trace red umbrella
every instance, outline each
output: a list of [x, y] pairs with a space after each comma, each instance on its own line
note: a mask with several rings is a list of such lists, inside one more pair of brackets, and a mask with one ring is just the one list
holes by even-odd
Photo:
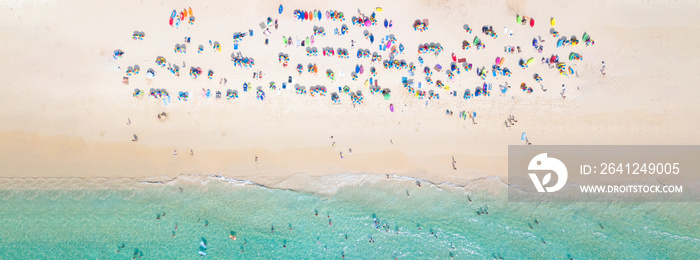
[[457, 59], [454, 53], [452, 53], [452, 59], [455, 63], [457, 60]]
[[534, 27], [534, 24], [535, 22], [533, 18], [531, 18], [530, 21], [530, 26], [533, 27]]

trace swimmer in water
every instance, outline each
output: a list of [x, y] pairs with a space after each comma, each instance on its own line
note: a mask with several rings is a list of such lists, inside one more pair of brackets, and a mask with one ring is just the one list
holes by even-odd
[[233, 235], [229, 235], [229, 238], [233, 240], [234, 240], [238, 239]]
[[538, 220], [535, 218], [534, 221], [536, 224], [539, 224]]

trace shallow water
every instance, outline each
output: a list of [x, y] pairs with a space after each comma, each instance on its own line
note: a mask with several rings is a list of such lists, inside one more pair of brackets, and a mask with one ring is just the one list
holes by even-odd
[[[457, 259], [484, 259], [498, 257], [505, 259], [561, 259], [632, 258], [637, 259], [672, 258], [700, 259], [700, 208], [697, 203], [508, 203], [504, 191], [489, 192], [459, 187], [438, 187], [425, 183], [420, 189], [413, 181], [387, 180], [343, 187], [333, 194], [320, 194], [274, 189], [251, 185], [235, 185], [221, 180], [210, 180], [204, 184], [135, 184], [131, 189], [65, 190], [0, 190], [0, 259], [124, 259], [136, 257], [143, 259], [177, 259], [197, 257], [200, 250], [212, 258], [339, 259], [344, 255], [349, 259], [432, 259], [453, 257]], [[200, 248], [200, 241], [206, 241], [207, 249]], [[480, 208], [490, 214], [478, 214]], [[374, 218], [381, 224], [376, 229]], [[233, 233], [238, 240], [228, 239]]]

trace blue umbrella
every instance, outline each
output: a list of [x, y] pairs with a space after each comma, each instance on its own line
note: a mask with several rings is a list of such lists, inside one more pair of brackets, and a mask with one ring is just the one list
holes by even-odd
[[282, 14], [283, 10], [283, 6], [281, 4], [278, 9], [279, 14]]
[[355, 72], [358, 73], [359, 73], [360, 69], [359, 63], [357, 66], [356, 64]]
[[369, 38], [371, 43], [373, 43], [374, 39], [374, 37], [371, 33], [369, 36]]
[[386, 18], [384, 21], [384, 27], [387, 28], [388, 26], [388, 21]]

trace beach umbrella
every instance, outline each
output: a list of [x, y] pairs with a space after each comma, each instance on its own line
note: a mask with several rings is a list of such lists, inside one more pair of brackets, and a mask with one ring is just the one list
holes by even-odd
[[389, 100], [391, 96], [389, 93], [385, 93], [387, 94], [384, 94], [384, 98], [385, 100]]
[[279, 14], [282, 14], [283, 10], [283, 6], [281, 4], [278, 9]]
[[321, 20], [322, 18], [322, 13], [323, 12], [319, 11], [318, 10], [317, 15], [318, 20]]
[[495, 61], [496, 64], [499, 64], [501, 60], [500, 56], [499, 58], [498, 56]]
[[374, 39], [374, 38], [373, 34], [370, 34], [369, 37], [370, 42], [373, 43]]
[[574, 71], [572, 67], [570, 65], [568, 68], [569, 74], [573, 75], [574, 73]]
[[378, 12], [382, 12], [383, 10], [384, 9], [380, 7], [376, 7], [375, 10]]
[[387, 28], [388, 26], [388, 21], [385, 17], [384, 23], [384, 27]]
[[556, 22], [554, 18], [552, 17], [550, 20], [550, 24], [552, 27], [555, 26]]
[[534, 58], [531, 58], [527, 60], [527, 64], [529, 65], [533, 63], [534, 62]]
[[521, 18], [519, 14], [516, 16], [516, 23], [519, 24], [521, 23]]
[[356, 64], [355, 72], [358, 73], [360, 72], [360, 68], [359, 63], [357, 66]]
[[393, 112], [394, 112], [394, 105], [392, 104], [390, 104], [390, 111]]
[[365, 28], [366, 27], [370, 27], [371, 25], [371, 21], [368, 19], [364, 21]]
[[531, 28], [534, 27], [535, 22], [533, 17], [532, 19], [531, 17], [530, 22], [530, 26]]

